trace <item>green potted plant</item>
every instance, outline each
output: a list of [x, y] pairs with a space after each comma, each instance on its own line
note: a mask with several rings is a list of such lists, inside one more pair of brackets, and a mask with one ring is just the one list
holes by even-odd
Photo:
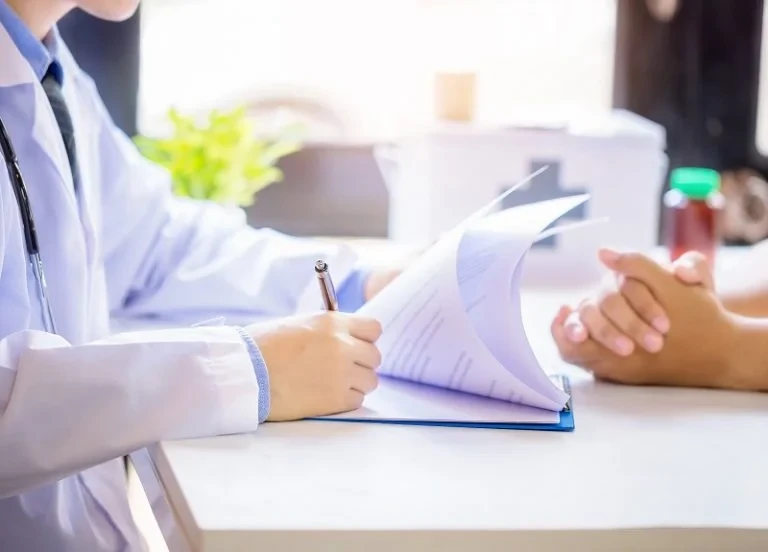
[[168, 115], [173, 130], [168, 137], [158, 138], [138, 135], [134, 141], [144, 156], [168, 169], [172, 177], [174, 192], [180, 196], [214, 201], [229, 206], [249, 207], [255, 200], [256, 194], [271, 184], [282, 180], [283, 174], [276, 164], [279, 159], [298, 150], [300, 146], [297, 140], [286, 139], [268, 140], [257, 136], [254, 123], [248, 117], [244, 108], [237, 108], [230, 111], [211, 111], [201, 124], [192, 116], [184, 115], [172, 108]]

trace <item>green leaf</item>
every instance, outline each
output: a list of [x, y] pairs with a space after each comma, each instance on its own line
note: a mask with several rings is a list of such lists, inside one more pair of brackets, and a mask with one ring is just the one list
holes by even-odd
[[168, 119], [172, 128], [172, 136], [162, 139], [136, 135], [134, 142], [141, 153], [148, 159], [165, 167], [171, 174], [174, 193], [181, 196], [211, 200], [225, 204], [252, 205], [256, 194], [271, 184], [282, 180], [284, 174], [275, 165], [282, 158], [299, 150], [302, 145], [298, 139], [301, 129], [296, 125], [286, 128], [283, 139], [272, 140], [258, 139], [256, 127], [248, 117], [245, 107], [237, 107], [227, 111], [211, 110], [201, 123], [190, 115], [186, 115], [173, 108], [168, 111]]

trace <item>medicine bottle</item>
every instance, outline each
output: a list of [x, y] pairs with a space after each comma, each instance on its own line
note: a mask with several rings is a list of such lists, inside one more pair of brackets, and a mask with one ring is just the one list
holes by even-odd
[[674, 261], [687, 251], [698, 251], [706, 256], [712, 269], [714, 269], [715, 256], [720, 243], [720, 221], [725, 202], [724, 196], [720, 193], [720, 174], [712, 169], [693, 167], [685, 167], [672, 170], [670, 177], [670, 189], [665, 194], [663, 200], [665, 215], [664, 227], [665, 243], [668, 248], [671, 260]]

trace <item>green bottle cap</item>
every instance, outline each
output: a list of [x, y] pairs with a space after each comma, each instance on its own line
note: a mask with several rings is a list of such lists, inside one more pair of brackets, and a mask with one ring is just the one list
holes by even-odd
[[720, 187], [720, 176], [718, 172], [711, 169], [692, 167], [683, 167], [672, 170], [670, 178], [670, 187], [679, 191], [691, 199], [697, 199], [701, 200], [705, 199], [713, 192], [719, 191]]

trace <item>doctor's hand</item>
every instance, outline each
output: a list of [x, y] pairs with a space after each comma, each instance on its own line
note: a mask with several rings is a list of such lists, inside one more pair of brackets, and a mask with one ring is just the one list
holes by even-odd
[[[574, 343], [582, 343], [590, 338], [621, 356], [628, 356], [638, 347], [650, 353], [658, 352], [664, 344], [664, 339], [670, 328], [669, 317], [657, 299], [645, 283], [622, 274], [621, 267], [617, 264], [618, 254], [610, 250], [602, 250], [599, 259], [611, 272], [607, 274], [595, 295], [582, 301], [568, 317], [564, 325], [566, 336]], [[710, 291], [714, 291], [714, 279], [705, 257], [697, 252], [688, 252], [675, 261], [668, 269], [684, 284], [699, 285]]]
[[332, 414], [356, 409], [360, 407], [365, 396], [377, 387], [377, 371], [381, 361], [381, 355], [375, 344], [382, 332], [380, 323], [372, 318], [337, 312], [328, 312], [314, 315], [285, 318], [270, 323], [251, 326], [248, 330], [259, 347], [267, 367], [270, 383], [270, 409], [268, 421], [285, 421]]

